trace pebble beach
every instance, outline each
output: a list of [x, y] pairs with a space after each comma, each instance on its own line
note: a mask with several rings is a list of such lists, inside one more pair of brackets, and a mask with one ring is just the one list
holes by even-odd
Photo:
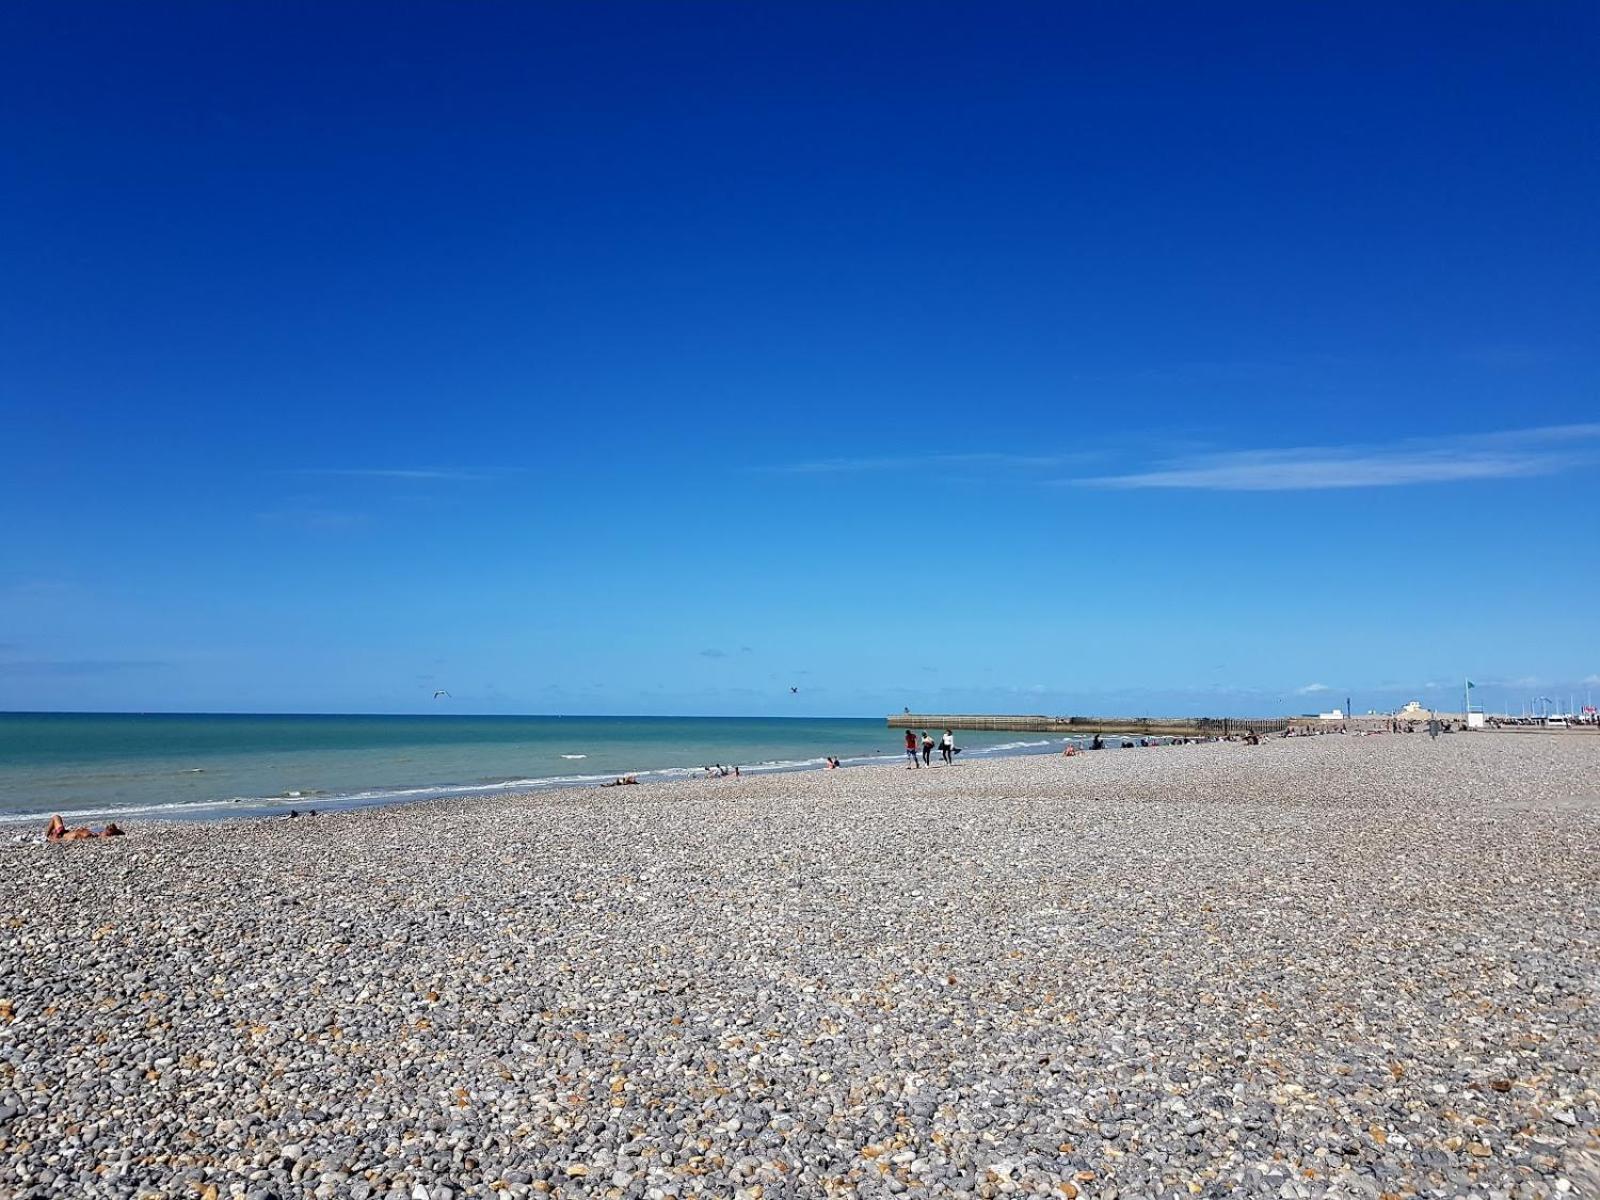
[[913, 771], [887, 766], [417, 804], [289, 821], [134, 825], [122, 840], [0, 847], [0, 1197], [318, 1198], [732, 1197], [1049, 1195], [1053, 1197], [1600, 1196], [1600, 737], [1459, 734], [1289, 739], [1006, 759]]

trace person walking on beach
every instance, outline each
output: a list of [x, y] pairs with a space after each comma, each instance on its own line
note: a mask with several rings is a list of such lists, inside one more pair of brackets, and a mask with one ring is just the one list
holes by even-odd
[[935, 744], [934, 739], [925, 729], [921, 735], [921, 744], [922, 760], [925, 765], [931, 765], [931, 754]]
[[942, 758], [946, 766], [953, 765], [954, 743], [953, 732], [947, 727], [943, 733], [940, 746]]
[[908, 757], [908, 769], [916, 768], [920, 769], [922, 765], [918, 757], [918, 743], [915, 731], [907, 729], [905, 736], [905, 751]]

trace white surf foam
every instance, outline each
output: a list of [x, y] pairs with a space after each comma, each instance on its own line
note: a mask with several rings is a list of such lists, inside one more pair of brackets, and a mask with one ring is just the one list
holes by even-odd
[[1019, 741], [1004, 743], [986, 747], [982, 747], [966, 751], [967, 753], [982, 754], [1046, 746], [1051, 744], [1047, 739], [1037, 741]]

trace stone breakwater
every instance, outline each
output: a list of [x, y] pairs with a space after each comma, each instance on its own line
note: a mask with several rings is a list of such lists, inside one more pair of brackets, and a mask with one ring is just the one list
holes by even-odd
[[419, 805], [289, 822], [134, 828], [122, 842], [0, 850], [0, 1196], [321, 1198], [809, 1196], [1532, 1196], [1596, 1193], [1600, 1144], [1600, 742], [1457, 735], [1208, 745], [966, 764], [947, 770], [865, 769]]

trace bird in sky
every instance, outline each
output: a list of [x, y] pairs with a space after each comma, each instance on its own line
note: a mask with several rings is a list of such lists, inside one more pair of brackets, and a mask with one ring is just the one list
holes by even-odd
[[790, 690], [791, 694], [798, 694], [798, 686], [791, 686]]
[[443, 697], [450, 698], [450, 694], [446, 691], [441, 689], [442, 690], [436, 690], [433, 694], [433, 698], [436, 699]]

